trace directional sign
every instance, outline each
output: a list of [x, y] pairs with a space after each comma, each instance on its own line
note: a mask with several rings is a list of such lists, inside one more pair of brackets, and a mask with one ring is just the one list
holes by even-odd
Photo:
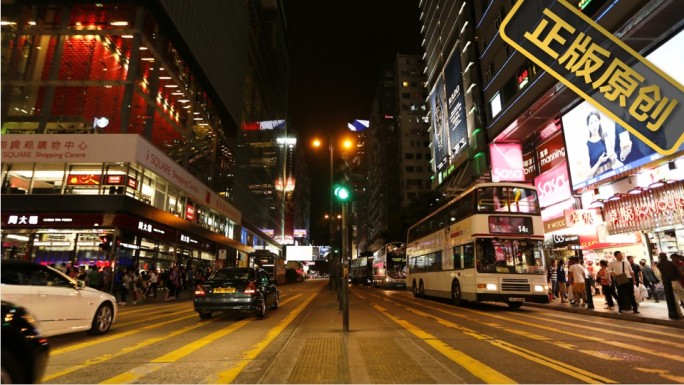
[[500, 34], [505, 41], [582, 97], [609, 116], [659, 153], [669, 155], [675, 152], [684, 141], [684, 87], [602, 27], [564, 0], [554, 1], [547, 0], [541, 1], [518, 0], [500, 27]]

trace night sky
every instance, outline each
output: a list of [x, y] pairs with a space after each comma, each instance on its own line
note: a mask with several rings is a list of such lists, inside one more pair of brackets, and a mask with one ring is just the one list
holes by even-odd
[[311, 237], [314, 244], [328, 244], [328, 231], [321, 219], [329, 210], [329, 153], [325, 150], [314, 151], [309, 144], [314, 136], [340, 135], [346, 129], [347, 123], [357, 119], [369, 119], [373, 96], [383, 69], [391, 66], [397, 53], [414, 54], [421, 53], [421, 42], [418, 0], [285, 0], [290, 49], [290, 83], [288, 128], [298, 131], [298, 145], [309, 147], [307, 159], [312, 175]]

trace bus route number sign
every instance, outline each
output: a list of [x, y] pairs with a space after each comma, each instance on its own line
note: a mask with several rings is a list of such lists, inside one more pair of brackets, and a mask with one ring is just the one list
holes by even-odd
[[540, 1], [518, 0], [501, 24], [499, 31], [503, 40], [616, 122], [662, 155], [672, 155], [684, 142], [684, 86], [638, 53], [586, 15], [564, 0], [553, 1], [547, 0]]
[[488, 216], [489, 231], [490, 233], [501, 234], [532, 234], [532, 219], [528, 217], [493, 216]]

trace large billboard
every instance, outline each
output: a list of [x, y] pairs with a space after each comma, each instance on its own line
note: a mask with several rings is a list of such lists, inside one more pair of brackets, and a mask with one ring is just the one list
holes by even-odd
[[[505, 41], [591, 104], [604, 116], [611, 119], [654, 151], [666, 156], [675, 153], [684, 142], [684, 105], [684, 86], [675, 73], [668, 71], [664, 64], [643, 57], [615, 36], [565, 1], [530, 1], [518, 0], [500, 26], [500, 35]], [[681, 66], [682, 43], [668, 48], [668, 60]]]
[[[563, 128], [566, 144], [572, 184], [574, 190], [589, 188], [601, 182], [649, 163], [662, 157], [646, 143], [637, 137], [602, 111], [597, 109], [591, 104], [585, 101], [562, 116]], [[684, 34], [680, 32], [650, 54], [645, 57], [679, 82], [684, 82], [684, 72], [677, 68], [684, 62]], [[684, 145], [680, 145], [678, 150], [684, 150]]]
[[465, 113], [465, 103], [460, 60], [460, 49], [456, 46], [446, 64], [444, 71], [445, 94], [447, 105], [447, 125], [449, 129], [449, 146], [451, 157], [455, 157], [467, 147], [468, 140], [467, 135], [467, 125]]
[[446, 104], [443, 77], [440, 74], [430, 95], [430, 99], [432, 136], [432, 142], [434, 150], [434, 158], [437, 174], [448, 166], [448, 130], [446, 122]]

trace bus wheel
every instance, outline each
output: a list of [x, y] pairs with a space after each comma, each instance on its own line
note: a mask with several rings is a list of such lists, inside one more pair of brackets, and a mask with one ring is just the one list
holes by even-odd
[[415, 279], [412, 284], [412, 292], [414, 296], [415, 297], [419, 297], [418, 289]]
[[418, 295], [420, 298], [424, 298], [425, 297], [425, 293], [424, 284], [422, 280], [421, 280], [419, 284]]
[[508, 304], [509, 308], [513, 309], [517, 309], [521, 307], [523, 303], [521, 302], [508, 302]]
[[462, 294], [459, 282], [455, 280], [454, 280], [452, 284], [451, 295], [452, 303], [456, 306], [461, 306], [462, 304]]

